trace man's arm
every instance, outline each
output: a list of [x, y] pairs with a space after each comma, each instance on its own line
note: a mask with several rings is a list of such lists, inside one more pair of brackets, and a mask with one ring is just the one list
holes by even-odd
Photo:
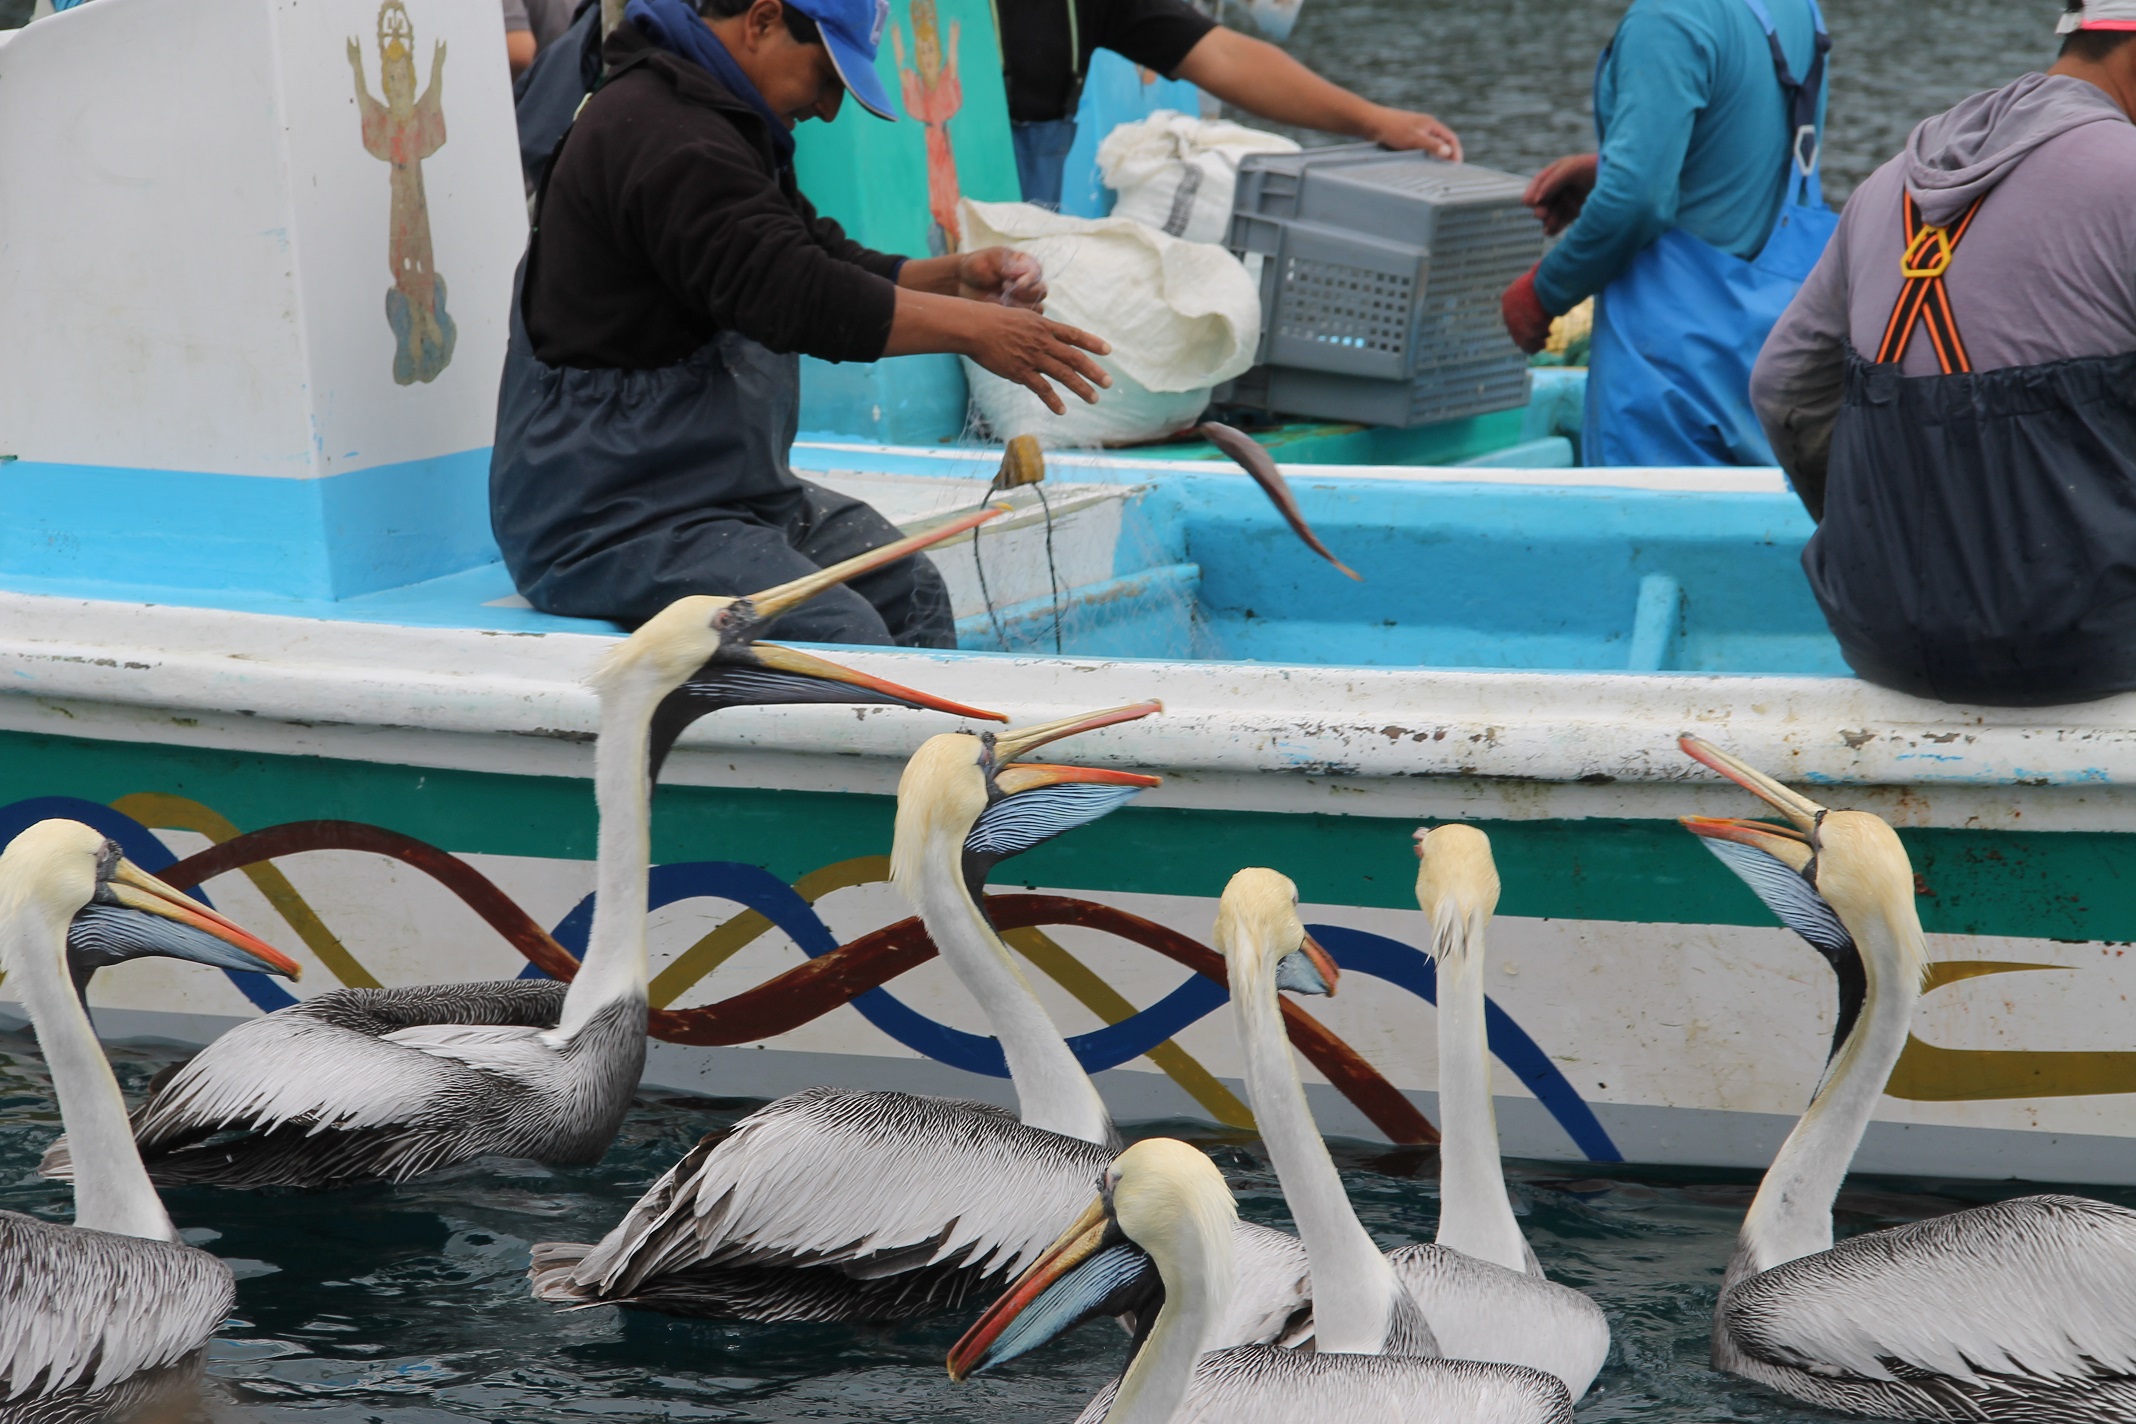
[[[871, 361], [888, 356], [940, 352], [961, 355], [1036, 392], [1056, 413], [1065, 409], [1054, 382], [1089, 402], [1110, 379], [1086, 353], [1107, 354], [1105, 341], [1020, 306], [964, 296], [1000, 295], [1018, 284], [999, 251], [904, 263], [912, 282], [957, 289], [945, 294], [891, 281], [820, 246], [815, 220], [797, 210], [739, 139], [717, 129], [697, 142], [673, 144], [645, 157], [619, 178], [627, 196], [625, 220], [638, 234], [652, 266], [674, 290], [691, 294], [713, 321], [778, 351], [799, 351], [833, 361]], [[855, 245], [857, 251], [886, 262], [899, 260]]]
[[1178, 65], [1175, 74], [1230, 104], [1268, 120], [1377, 142], [1391, 149], [1420, 149], [1457, 162], [1463, 156], [1459, 138], [1450, 128], [1429, 115], [1379, 106], [1321, 77], [1275, 45], [1218, 26], [1201, 38]]
[[1709, 100], [1714, 63], [1709, 40], [1668, 12], [1637, 11], [1627, 16], [1616, 37], [1610, 63], [1620, 82], [1594, 188], [1562, 240], [1544, 259], [1535, 276], [1535, 291], [1549, 314], [1561, 314], [1616, 279], [1644, 249], [1675, 223], [1681, 195], [1681, 174], [1696, 116]]
[[1813, 519], [1822, 519], [1830, 444], [1844, 393], [1845, 347], [1850, 327], [1850, 308], [1845, 257], [1846, 225], [1843, 215], [1840, 228], [1768, 338], [1754, 366], [1750, 386], [1751, 401], [1778, 460]]
[[526, 0], [502, 0], [502, 6], [509, 71], [515, 78], [527, 69], [536, 57], [537, 43], [532, 27]]

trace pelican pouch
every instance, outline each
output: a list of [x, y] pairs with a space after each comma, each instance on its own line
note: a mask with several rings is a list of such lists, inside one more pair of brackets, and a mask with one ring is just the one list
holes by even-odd
[[1906, 377], [1895, 361], [1870, 363], [1849, 349], [1843, 405], [1834, 430], [1822, 521], [1802, 555], [1809, 581], [1850, 666], [1865, 680], [1919, 696], [1964, 703], [2026, 706], [2081, 702], [2136, 688], [2136, 353], [1973, 372]]

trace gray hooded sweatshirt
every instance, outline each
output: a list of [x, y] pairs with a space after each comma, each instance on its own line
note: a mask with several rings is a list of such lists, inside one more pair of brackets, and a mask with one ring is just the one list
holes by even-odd
[[[1976, 198], [1987, 195], [1944, 276], [1955, 318], [1975, 371], [2136, 352], [2136, 125], [2105, 91], [2079, 78], [2030, 74], [2001, 89], [1976, 95], [1915, 128], [1903, 153], [1878, 169], [1851, 196], [1832, 242], [1769, 338], [1754, 369], [1750, 396], [1778, 457], [1814, 511], [1821, 507], [1827, 455], [1842, 397], [1846, 342], [1873, 361], [1902, 288], [1903, 195], [1913, 195], [1930, 225], [1950, 225]], [[1917, 328], [1901, 366], [1905, 376], [1934, 376], [1941, 371], [1926, 332]]]

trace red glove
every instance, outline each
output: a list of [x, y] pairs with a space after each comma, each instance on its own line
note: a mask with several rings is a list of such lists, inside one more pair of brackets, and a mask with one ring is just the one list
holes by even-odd
[[1501, 298], [1502, 318], [1514, 342], [1523, 352], [1532, 355], [1542, 350], [1547, 342], [1554, 317], [1545, 308], [1535, 289], [1535, 267], [1506, 289]]

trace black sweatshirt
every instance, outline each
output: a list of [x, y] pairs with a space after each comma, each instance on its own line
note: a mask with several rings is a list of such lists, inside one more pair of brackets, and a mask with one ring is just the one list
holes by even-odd
[[1072, 117], [1094, 50], [1107, 48], [1142, 66], [1172, 78], [1189, 52], [1217, 25], [1183, 0], [996, 0], [1010, 118], [1017, 123], [1040, 122]]
[[659, 49], [627, 23], [606, 42], [612, 78], [587, 101], [553, 165], [532, 240], [523, 313], [536, 356], [551, 365], [645, 369], [675, 364], [728, 328], [779, 352], [801, 352], [831, 361], [870, 361], [882, 356], [894, 317], [894, 276], [899, 258], [862, 247], [814, 209], [775, 160], [768, 124], [759, 111], [727, 90], [704, 68]]

